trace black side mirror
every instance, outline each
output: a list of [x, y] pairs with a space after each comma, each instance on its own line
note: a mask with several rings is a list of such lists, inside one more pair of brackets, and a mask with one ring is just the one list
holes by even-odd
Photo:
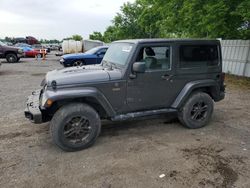
[[133, 72], [140, 73], [144, 73], [146, 69], [146, 67], [145, 62], [135, 62], [133, 65]]

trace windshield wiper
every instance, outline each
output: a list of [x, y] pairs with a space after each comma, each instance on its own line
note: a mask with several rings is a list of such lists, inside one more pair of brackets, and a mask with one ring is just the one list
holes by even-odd
[[117, 69], [119, 68], [116, 63], [110, 62], [111, 66]]
[[106, 65], [108, 67], [112, 70], [113, 68], [118, 69], [118, 67], [116, 63], [111, 62], [103, 60], [103, 61], [102, 65]]
[[111, 67], [110, 63], [107, 61], [103, 60], [102, 65], [105, 66]]

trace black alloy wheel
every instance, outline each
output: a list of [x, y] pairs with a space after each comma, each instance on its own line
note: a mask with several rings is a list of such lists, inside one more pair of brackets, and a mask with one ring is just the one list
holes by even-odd
[[89, 120], [86, 117], [82, 116], [75, 116], [77, 117], [73, 117], [69, 122], [65, 124], [64, 129], [64, 133], [65, 139], [69, 142], [76, 144], [85, 142], [85, 141], [91, 133], [91, 128]]

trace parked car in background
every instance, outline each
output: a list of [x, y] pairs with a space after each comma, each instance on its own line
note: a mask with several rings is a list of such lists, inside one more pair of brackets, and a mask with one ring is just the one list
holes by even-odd
[[10, 63], [14, 63], [19, 61], [21, 57], [25, 56], [24, 55], [23, 50], [19, 48], [10, 46], [8, 46], [2, 42], [0, 40], [0, 58], [6, 58], [6, 60]]
[[100, 47], [96, 47], [89, 50], [84, 53], [80, 53], [63, 55], [61, 59], [60, 58], [60, 62], [64, 67], [73, 66], [78, 66], [94, 64], [100, 64], [108, 48], [108, 46], [98, 46]]
[[13, 43], [9, 42], [3, 42], [8, 46], [13, 46]]
[[60, 51], [61, 47], [61, 45], [59, 44], [49, 44], [50, 49], [56, 51]]
[[25, 54], [25, 57], [36, 57], [41, 58], [42, 56], [42, 51], [33, 49], [33, 48], [28, 47], [24, 47], [22, 48]]
[[46, 53], [50, 53], [50, 48], [48, 47], [46, 47], [41, 44], [35, 44], [31, 46], [32, 48], [38, 51], [39, 50], [46, 50]]
[[22, 48], [24, 47], [28, 47], [31, 48], [31, 45], [30, 45], [26, 43], [18, 43], [13, 46], [17, 47]]

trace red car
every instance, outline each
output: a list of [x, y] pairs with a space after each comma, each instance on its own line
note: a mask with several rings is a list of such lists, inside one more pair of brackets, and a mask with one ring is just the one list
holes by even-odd
[[[43, 50], [39, 50], [27, 47], [26, 47], [24, 51], [25, 53], [25, 57], [36, 57], [41, 58], [43, 53]], [[46, 52], [45, 50], [45, 54], [46, 56]]]

